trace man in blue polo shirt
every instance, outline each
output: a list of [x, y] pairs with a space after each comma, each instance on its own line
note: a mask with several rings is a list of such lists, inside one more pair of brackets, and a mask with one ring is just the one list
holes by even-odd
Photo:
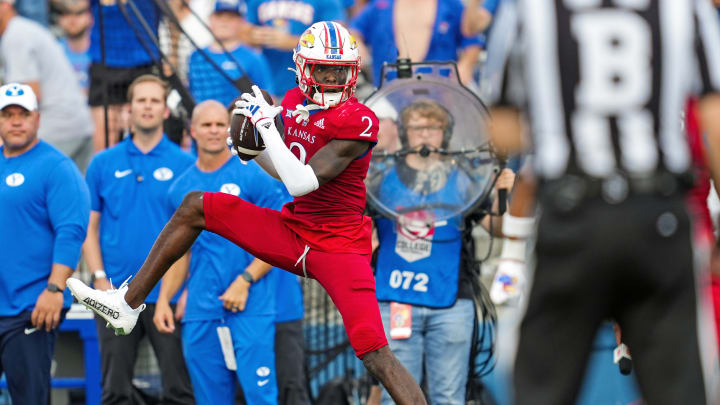
[[[87, 240], [83, 247], [85, 260], [92, 273], [95, 289], [111, 289], [110, 278], [118, 285], [130, 277], [142, 265], [155, 239], [171, 216], [167, 208], [167, 192], [173, 179], [189, 167], [194, 160], [163, 135], [162, 125], [169, 112], [165, 102], [169, 88], [165, 82], [153, 75], [141, 75], [130, 84], [128, 94], [133, 135], [115, 146], [96, 155], [87, 171], [86, 179], [91, 195], [91, 209]], [[182, 355], [179, 330], [172, 334], [160, 334], [151, 321], [159, 289], [157, 288], [148, 296], [148, 310], [139, 319], [139, 327], [126, 337], [115, 336], [111, 330], [105, 328], [105, 322], [98, 317], [98, 322], [103, 380], [103, 403], [131, 403], [132, 380], [138, 345], [143, 336], [147, 335], [157, 357], [162, 375], [163, 397], [166, 402], [177, 404], [192, 404], [193, 399], [189, 378]]]
[[[205, 231], [200, 234], [191, 249], [163, 279], [154, 319], [157, 329], [170, 334], [175, 330], [172, 310], [168, 299], [176, 294], [189, 274], [187, 304], [183, 321], [183, 349], [198, 405], [232, 404], [235, 396], [235, 379], [239, 379], [246, 401], [250, 404], [263, 404], [274, 405], [278, 403], [274, 354], [276, 273], [282, 272], [257, 259], [230, 241], [216, 234]], [[282, 184], [265, 173], [255, 162], [245, 163], [233, 157], [225, 142], [230, 114], [222, 104], [214, 100], [208, 100], [197, 105], [193, 111], [191, 133], [197, 144], [198, 157], [195, 164], [177, 178], [169, 190], [170, 212], [175, 212], [188, 192], [196, 190], [222, 192], [235, 195], [262, 207], [278, 209], [288, 200], [281, 191]]]
[[19, 404], [36, 404], [47, 403], [50, 393], [50, 366], [57, 334], [56, 329], [71, 303], [70, 295], [63, 293], [66, 281], [72, 274], [78, 263], [81, 246], [86, 234], [89, 214], [89, 194], [81, 174], [71, 160], [46, 142], [38, 139], [39, 116], [36, 96], [30, 86], [13, 83], [0, 87], [0, 134], [3, 144], [0, 148], [0, 264], [0, 374], [5, 373], [12, 402]]
[[345, 14], [339, 0], [299, 0], [295, 1], [277, 0], [247, 0], [247, 20], [255, 27], [250, 31], [249, 44], [260, 47], [270, 66], [271, 77], [274, 81], [272, 94], [278, 99], [282, 98], [288, 90], [296, 86], [295, 74], [287, 69], [295, 67], [292, 61], [292, 51], [298, 43], [299, 36], [311, 25], [317, 21], [341, 21], [345, 19]]
[[[189, 88], [197, 103], [210, 99], [217, 100], [227, 107], [236, 98], [240, 96], [241, 91], [232, 83], [228, 79], [236, 80], [245, 75], [260, 87], [273, 94], [273, 85], [268, 64], [264, 56], [257, 51], [242, 44], [240, 36], [245, 24], [243, 20], [243, 5], [237, 0], [218, 0], [209, 20], [209, 28], [218, 41], [208, 47], [194, 52], [189, 59]], [[222, 68], [227, 77], [223, 76], [214, 65], [207, 61], [206, 57], [210, 58], [218, 67]]]

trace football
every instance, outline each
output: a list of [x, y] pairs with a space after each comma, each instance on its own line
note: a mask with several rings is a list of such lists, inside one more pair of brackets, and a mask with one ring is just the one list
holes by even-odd
[[[254, 159], [260, 153], [265, 149], [265, 145], [260, 134], [256, 131], [249, 118], [239, 114], [232, 115], [229, 130], [229, 134], [232, 141], [232, 147], [235, 151], [240, 159], [247, 161]], [[269, 104], [273, 105], [273, 100], [269, 93], [265, 90], [261, 90], [265, 99]], [[232, 103], [230, 107], [231, 112], [235, 107], [235, 102], [241, 98], [237, 98]]]

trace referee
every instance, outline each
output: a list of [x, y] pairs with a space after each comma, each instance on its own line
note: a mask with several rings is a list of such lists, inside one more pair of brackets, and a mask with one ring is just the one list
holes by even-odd
[[[711, 139], [718, 136], [720, 113], [718, 95], [720, 88], [720, 30], [716, 13], [708, 0], [507, 0], [496, 21], [509, 36], [501, 35], [489, 45], [489, 64], [499, 66], [498, 91], [487, 99], [494, 105], [494, 142], [511, 149], [522, 144], [523, 112], [527, 115], [533, 151], [534, 183], [524, 182], [516, 192], [535, 194], [539, 211], [533, 281], [520, 331], [514, 378], [517, 404], [550, 405], [573, 404], [577, 396], [597, 329], [607, 317], [616, 319], [631, 350], [640, 388], [647, 404], [708, 404], [711, 400], [707, 361], [716, 359], [712, 337], [699, 306], [699, 267], [694, 261], [691, 220], [686, 209], [685, 194], [692, 181], [692, 166], [685, 135], [681, 128], [681, 111], [689, 95], [700, 95], [704, 130]], [[515, 201], [502, 227], [506, 235], [517, 240], [529, 235], [533, 227], [529, 212], [516, 211], [528, 201]]]

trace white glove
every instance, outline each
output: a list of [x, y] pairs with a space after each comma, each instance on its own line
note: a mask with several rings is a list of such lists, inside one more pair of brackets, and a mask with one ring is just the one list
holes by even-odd
[[526, 243], [524, 239], [505, 239], [503, 243], [503, 247], [494, 279], [490, 289], [490, 299], [497, 305], [501, 305], [505, 304], [515, 306], [519, 305], [525, 291], [526, 277]]
[[236, 104], [237, 108], [233, 110], [233, 114], [241, 114], [249, 118], [255, 127], [260, 133], [266, 146], [267, 153], [277, 173], [292, 196], [301, 196], [316, 190], [319, 186], [319, 182], [311, 166], [300, 161], [286, 146], [274, 124], [273, 118], [282, 111], [282, 107], [272, 107], [264, 99], [260, 90], [257, 86], [253, 86], [254, 96], [248, 93], [244, 93]]
[[503, 305], [518, 306], [523, 296], [526, 282], [525, 274], [526, 270], [526, 263], [508, 259], [500, 259], [495, 276], [490, 289], [490, 299], [497, 305]]
[[280, 106], [275, 107], [268, 104], [264, 98], [260, 89], [254, 84], [252, 88], [254, 95], [249, 93], [243, 93], [240, 100], [235, 103], [236, 108], [231, 113], [243, 115], [250, 118], [251, 122], [262, 135], [264, 130], [268, 129], [274, 125], [274, 117], [284, 109]]

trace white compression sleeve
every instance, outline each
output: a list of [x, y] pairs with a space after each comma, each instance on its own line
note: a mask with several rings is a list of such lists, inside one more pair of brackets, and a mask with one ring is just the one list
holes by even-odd
[[270, 175], [277, 180], [281, 180], [278, 173], [273, 164], [271, 159], [269, 157], [267, 150], [264, 151], [257, 155], [254, 160], [263, 169]]
[[266, 146], [266, 150], [274, 167], [288, 191], [293, 196], [301, 196], [309, 193], [315, 190], [319, 187], [319, 182], [314, 172], [310, 166], [299, 161], [297, 157], [287, 148], [274, 124], [267, 129], [259, 125], [260, 133]]

